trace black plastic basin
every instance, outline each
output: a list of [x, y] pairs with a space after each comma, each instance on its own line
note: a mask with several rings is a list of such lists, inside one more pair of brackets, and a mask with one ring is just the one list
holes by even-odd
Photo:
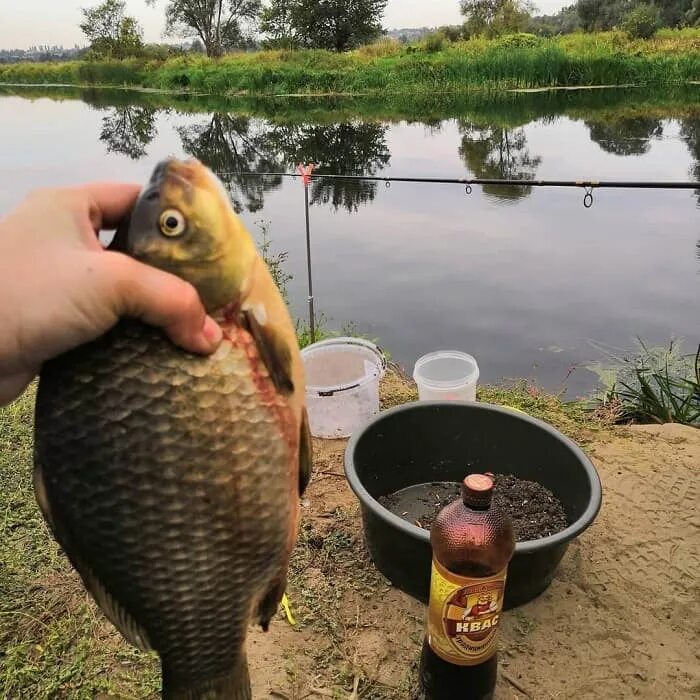
[[601, 507], [601, 484], [594, 466], [577, 445], [545, 423], [514, 411], [482, 403], [440, 402], [414, 402], [381, 413], [353, 435], [346, 450], [345, 469], [349, 484], [360, 501], [366, 542], [376, 567], [397, 587], [424, 603], [428, 601], [432, 551], [428, 531], [409, 523], [382, 506], [377, 499], [407, 487], [434, 481], [461, 482], [469, 472], [511, 473], [520, 478], [539, 482], [560, 499], [571, 525], [558, 534], [537, 540], [518, 543], [508, 573], [504, 607], [511, 608], [532, 600], [548, 587], [570, 542], [592, 524]]

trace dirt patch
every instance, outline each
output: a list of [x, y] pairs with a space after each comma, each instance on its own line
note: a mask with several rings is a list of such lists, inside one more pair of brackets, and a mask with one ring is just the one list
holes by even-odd
[[[511, 475], [495, 474], [494, 504], [501, 508], [511, 516], [517, 542], [539, 539], [560, 532], [569, 525], [561, 502], [547, 489], [539, 483], [523, 480]], [[413, 486], [378, 499], [380, 504], [396, 515], [417, 526], [429, 530], [442, 509], [460, 497], [460, 484], [453, 482], [435, 482]]]
[[[497, 699], [632, 698], [695, 698], [700, 691], [695, 623], [700, 615], [700, 565], [697, 504], [700, 457], [700, 431], [675, 425], [607, 430], [587, 447], [603, 481], [603, 507], [596, 524], [570, 546], [550, 588], [534, 602], [505, 613], [503, 620]], [[359, 698], [374, 700], [408, 700], [423, 637], [425, 607], [394, 588], [376, 572], [364, 547], [358, 504], [342, 476], [343, 441], [316, 442], [321, 467], [310, 484], [300, 543], [296, 549], [289, 593], [297, 624], [294, 628], [280, 615], [267, 636], [256, 632], [250, 652], [255, 698], [349, 698], [357, 682]]]

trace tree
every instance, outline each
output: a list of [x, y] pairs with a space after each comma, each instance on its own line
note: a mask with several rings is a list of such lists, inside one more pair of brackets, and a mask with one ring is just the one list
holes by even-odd
[[461, 0], [460, 4], [461, 12], [466, 17], [465, 28], [465, 34], [470, 35], [480, 34], [499, 35], [505, 33], [523, 31], [528, 25], [533, 6], [529, 0]]
[[261, 177], [248, 177], [244, 173], [277, 173], [282, 167], [268, 143], [268, 137], [263, 124], [251, 118], [224, 113], [213, 113], [210, 118], [202, 123], [177, 128], [184, 151], [200, 160], [217, 173], [229, 192], [235, 211], [240, 212], [245, 208], [252, 213], [263, 209], [265, 193], [281, 186], [282, 178], [278, 176]]
[[585, 121], [585, 125], [589, 128], [591, 140], [599, 145], [601, 149], [610, 154], [622, 156], [644, 155], [650, 151], [652, 138], [661, 138], [663, 134], [663, 125], [661, 120], [643, 117], [633, 117], [620, 119], [593, 122]]
[[[234, 48], [244, 42], [246, 25], [256, 23], [261, 11], [261, 0], [168, 0], [166, 7], [166, 29], [169, 34], [191, 37], [198, 37], [203, 42], [207, 55], [211, 57], [220, 57], [227, 50]], [[147, 4], [153, 4], [158, 0], [146, 0]]]
[[[289, 169], [300, 163], [312, 163], [316, 165], [315, 174], [338, 174], [375, 176], [389, 164], [391, 156], [386, 138], [388, 127], [381, 124], [357, 122], [348, 122], [328, 125], [308, 124], [274, 126], [267, 137], [270, 145], [278, 154], [276, 159], [286, 163]], [[311, 185], [311, 204], [329, 204], [336, 210], [344, 208], [351, 212], [357, 211], [360, 205], [374, 200], [377, 192], [377, 182], [361, 180], [338, 180], [315, 178]]]
[[640, 5], [628, 13], [625, 17], [622, 23], [622, 29], [627, 33], [630, 38], [641, 39], [649, 39], [655, 34], [659, 26], [660, 17], [658, 8], [651, 5]]
[[562, 8], [557, 14], [532, 17], [529, 24], [528, 31], [541, 35], [548, 36], [563, 34], [572, 33], [582, 28], [581, 21], [577, 11], [577, 6], [575, 4]]
[[110, 114], [104, 117], [100, 140], [106, 144], [108, 152], [119, 153], [123, 154], [134, 160], [138, 160], [146, 155], [146, 148], [156, 136], [157, 132], [155, 123], [156, 109], [144, 106], [131, 105], [123, 107], [115, 107]]
[[[514, 129], [496, 126], [483, 126], [467, 122], [460, 122], [459, 128], [463, 138], [459, 152], [465, 164], [476, 177], [491, 179], [516, 179], [525, 181], [534, 180], [542, 158], [538, 156], [531, 156], [527, 144], [527, 138], [524, 128]], [[520, 199], [531, 195], [532, 187], [526, 184], [522, 186], [506, 187], [488, 185], [483, 188], [486, 194], [499, 199], [511, 201]]]
[[80, 25], [81, 30], [90, 42], [93, 55], [103, 57], [123, 58], [138, 54], [143, 46], [141, 29], [136, 19], [125, 14], [125, 0], [106, 0], [94, 8], [81, 8], [84, 20]]
[[700, 0], [693, 0], [692, 6], [688, 9], [686, 13], [685, 18], [688, 24], [692, 26], [700, 26]]
[[291, 48], [297, 45], [296, 32], [293, 24], [292, 13], [292, 9], [295, 4], [295, 0], [273, 0], [271, 5], [262, 10], [260, 29], [263, 34], [267, 35], [268, 39], [266, 43], [271, 47], [284, 48]]
[[271, 5], [263, 14], [263, 30], [274, 40], [312, 48], [323, 48], [340, 52], [353, 48], [377, 38], [382, 32], [381, 20], [388, 0], [272, 0]]
[[604, 0], [579, 0], [577, 6], [577, 11], [583, 28], [586, 32], [590, 32], [594, 30], [599, 19], [603, 5]]
[[[680, 137], [687, 145], [690, 155], [693, 160], [689, 173], [690, 178], [694, 181], [700, 181], [700, 118], [690, 119], [683, 120], [681, 124]], [[698, 201], [698, 207], [700, 207], [700, 189], [694, 191]], [[698, 244], [698, 256], [700, 259], [700, 241]]]

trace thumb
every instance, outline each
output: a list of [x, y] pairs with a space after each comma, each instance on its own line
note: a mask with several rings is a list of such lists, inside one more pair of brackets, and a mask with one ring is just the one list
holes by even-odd
[[184, 280], [116, 252], [103, 253], [109, 268], [109, 276], [112, 280], [115, 310], [118, 316], [126, 316], [138, 318], [148, 324], [162, 328], [174, 343], [191, 352], [206, 354], [214, 352], [223, 338], [223, 333], [220, 327], [206, 312], [195, 288]]

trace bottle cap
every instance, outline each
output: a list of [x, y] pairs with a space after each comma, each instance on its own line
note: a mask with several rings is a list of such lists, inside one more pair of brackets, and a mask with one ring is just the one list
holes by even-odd
[[493, 477], [482, 474], [471, 474], [465, 478], [462, 487], [462, 496], [464, 504], [470, 507], [477, 508], [488, 508], [491, 502], [494, 485]]

